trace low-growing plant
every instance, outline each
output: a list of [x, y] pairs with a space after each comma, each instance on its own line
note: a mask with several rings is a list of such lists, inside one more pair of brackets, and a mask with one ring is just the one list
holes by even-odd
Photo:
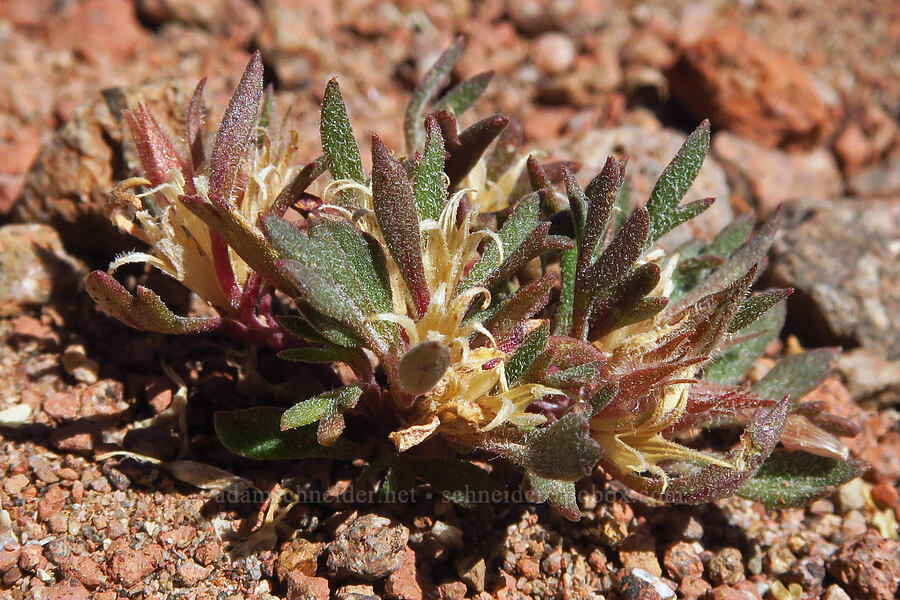
[[[522, 471], [529, 499], [554, 503], [569, 518], [578, 518], [574, 484], [597, 466], [642, 494], [677, 503], [697, 503], [737, 494], [775, 506], [795, 505], [821, 496], [862, 471], [838, 437], [855, 434], [855, 425], [824, 412], [821, 402], [802, 400], [827, 375], [837, 350], [815, 350], [787, 357], [752, 386], [744, 385], [746, 372], [781, 331], [789, 289], [751, 292], [777, 227], [778, 214], [755, 231], [752, 217], [739, 218], [708, 243], [695, 240], [669, 251], [658, 244], [666, 233], [708, 209], [713, 199], [680, 204], [699, 171], [709, 145], [709, 124], [704, 122], [687, 139], [641, 207], [633, 207], [624, 189], [625, 161], [614, 158], [583, 188], [576, 177], [577, 162], [543, 163], [522, 151], [522, 129], [505, 115], [494, 115], [461, 130], [456, 119], [478, 99], [492, 77], [489, 72], [461, 82], [439, 96], [463, 46], [457, 41], [417, 86], [404, 119], [406, 155], [397, 156], [375, 135], [371, 141], [371, 170], [367, 174], [336, 79], [327, 83], [320, 116], [322, 156], [300, 168], [292, 163], [297, 134], [277, 118], [270, 94], [264, 94], [260, 55], [253, 57], [229, 104], [207, 157], [200, 127], [202, 82], [188, 108], [184, 148], [179, 148], [142, 105], [125, 114], [143, 166], [143, 176], [123, 181], [109, 194], [117, 225], [149, 244], [149, 251], [126, 254], [85, 280], [89, 294], [109, 313], [135, 328], [166, 333], [220, 331], [247, 343], [275, 348], [283, 359], [342, 367], [341, 385], [287, 407], [259, 407], [216, 414], [219, 439], [234, 452], [252, 458], [352, 457], [364, 438], [390, 439], [394, 450], [374, 460], [365, 473], [385, 489], [412, 484], [418, 476], [463, 503], [459, 490], [497, 485], [466, 457], [500, 456]], [[132, 295], [111, 276], [120, 265], [141, 260], [178, 280], [216, 309], [217, 317], [177, 317], [154, 292], [139, 286]], [[723, 454], [687, 438], [700, 430], [743, 427], [736, 446]]]

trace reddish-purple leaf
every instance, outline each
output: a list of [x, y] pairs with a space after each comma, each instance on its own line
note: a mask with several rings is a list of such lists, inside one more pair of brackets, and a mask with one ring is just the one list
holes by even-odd
[[168, 137], [162, 130], [155, 118], [143, 104], [139, 104], [135, 111], [123, 111], [123, 116], [129, 128], [132, 138], [135, 142], [144, 172], [144, 175], [154, 187], [167, 182], [169, 173], [173, 170], [183, 170], [183, 163], [181, 157]]
[[427, 310], [430, 299], [422, 258], [421, 241], [413, 186], [403, 166], [377, 136], [372, 136], [372, 189], [375, 214], [388, 247], [401, 272], [414, 303], [417, 318], [423, 316]]
[[223, 205], [230, 202], [238, 180], [241, 163], [255, 137], [255, 128], [260, 104], [263, 92], [263, 66], [260, 52], [256, 51], [251, 59], [229, 103], [219, 127], [210, 160], [209, 199], [218, 204]]
[[206, 78], [202, 78], [196, 87], [194, 92], [188, 109], [186, 127], [187, 141], [190, 150], [191, 164], [191, 171], [194, 172], [202, 165], [205, 159], [205, 154], [202, 131], [203, 113], [203, 102], [202, 95], [206, 82]]
[[559, 278], [557, 274], [550, 274], [519, 289], [514, 296], [505, 301], [499, 313], [488, 321], [486, 328], [492, 333], [500, 348], [505, 352], [510, 352], [514, 346], [509, 343], [521, 341], [513, 336], [517, 329], [528, 319], [544, 308], [549, 298], [551, 289], [558, 282]]
[[[445, 149], [449, 155], [445, 165], [445, 172], [450, 182], [449, 190], [453, 190], [475, 165], [488, 147], [506, 127], [510, 119], [505, 115], [500, 114], [481, 120], [457, 135], [455, 131], [447, 131], [450, 127], [450, 119], [441, 119], [439, 112], [436, 116], [441, 127], [445, 142]], [[451, 127], [456, 127], [454, 118]]]

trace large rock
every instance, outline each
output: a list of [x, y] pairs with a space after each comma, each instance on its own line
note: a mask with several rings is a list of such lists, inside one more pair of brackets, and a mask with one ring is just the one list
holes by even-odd
[[186, 110], [191, 91], [174, 85], [155, 85], [132, 89], [120, 88], [106, 90], [78, 109], [72, 119], [41, 151], [27, 175], [23, 194], [14, 208], [14, 216], [17, 221], [47, 223], [58, 231], [66, 247], [73, 252], [95, 253], [106, 258], [112, 253], [136, 247], [137, 243], [114, 228], [106, 213], [106, 195], [118, 181], [139, 173], [139, 161], [121, 114], [124, 108], [134, 108], [139, 101], [146, 103], [165, 128], [177, 136], [181, 129], [179, 123]]
[[[579, 137], [569, 146], [560, 149], [554, 156], [580, 161], [583, 166], [579, 174], [583, 184], [600, 171], [609, 155], [623, 155], [627, 157], [626, 178], [632, 203], [639, 206], [644, 204], [663, 170], [687, 138], [684, 132], [655, 126], [652, 122], [639, 125], [624, 125], [616, 128], [590, 131]], [[713, 157], [708, 155], [694, 184], [686, 194], [683, 203], [710, 197], [716, 198], [716, 202], [702, 214], [664, 237], [664, 244], [669, 248], [695, 237], [709, 240], [734, 218], [729, 202], [730, 191], [724, 171]]]
[[715, 30], [681, 50], [680, 57], [668, 72], [670, 90], [697, 119], [708, 117], [715, 126], [727, 129], [767, 146], [812, 146], [826, 138], [832, 130], [833, 120], [816, 84], [802, 65], [745, 34], [738, 28], [729, 26]]
[[45, 225], [35, 224], [13, 224], [0, 227], [0, 315], [17, 314], [24, 306], [45, 304], [62, 293], [72, 293], [78, 278], [78, 273], [84, 271], [82, 267], [64, 251], [59, 237], [53, 229]]
[[829, 151], [821, 147], [808, 151], [787, 152], [766, 148], [750, 140], [739, 137], [728, 131], [720, 131], [713, 138], [712, 151], [728, 174], [732, 189], [754, 205], [760, 217], [766, 217], [779, 205], [787, 201], [802, 198], [828, 199], [842, 195], [843, 184], [837, 164]]
[[781, 235], [774, 244], [769, 272], [774, 284], [794, 287], [796, 291], [790, 301], [789, 327], [808, 335], [818, 342], [860, 345], [893, 359], [900, 358], [900, 202], [846, 201], [831, 202], [804, 201], [788, 204]]

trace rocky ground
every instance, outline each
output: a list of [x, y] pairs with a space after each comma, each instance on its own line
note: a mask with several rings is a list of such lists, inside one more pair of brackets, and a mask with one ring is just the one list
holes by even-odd
[[[516, 598], [894, 599], [900, 583], [900, 493], [900, 106], [900, 5], [890, 1], [609, 2], [602, 0], [431, 2], [244, 0], [34, 0], [0, 5], [0, 314], [0, 597], [45, 599], [194, 597], [327, 599]], [[400, 148], [402, 111], [413, 83], [459, 33], [470, 41], [456, 77], [495, 69], [494, 85], [473, 112], [504, 111], [522, 121], [529, 144], [584, 164], [583, 174], [594, 173], [609, 152], [629, 154], [630, 187], [640, 199], [690, 128], [707, 116], [713, 123], [712, 151], [692, 195], [719, 199], [692, 234], [708, 237], [735, 215], [753, 210], [761, 218], [786, 202], [785, 223], [766, 274], [767, 281], [794, 288], [784, 340], [756, 365], [762, 374], [775, 356], [802, 347], [839, 344], [846, 349], [837, 372], [815, 392], [837, 412], [857, 418], [864, 431], [850, 446], [873, 467], [864, 477], [805, 509], [769, 511], [737, 498], [699, 507], [666, 507], [627, 492], [599, 472], [581, 486], [582, 521], [575, 524], [515, 497], [515, 477], [490, 464], [499, 479], [509, 476], [511, 497], [489, 513], [468, 511], [426, 494], [413, 503], [375, 504], [359, 476], [362, 465], [319, 462], [260, 464], [239, 460], [217, 445], [210, 423], [214, 409], [255, 401], [250, 363], [267, 373], [285, 368], [274, 359], [214, 338], [169, 339], [128, 329], [99, 314], [79, 285], [82, 275], [133, 244], [107, 224], [104, 193], [136, 166], [134, 148], [124, 139], [119, 110], [141, 97], [175, 123], [195, 82], [208, 75], [207, 100], [214, 123], [253, 48], [260, 48], [281, 107], [291, 106], [301, 134], [301, 156], [314, 158], [317, 106], [328, 78], [338, 75], [360, 138], [375, 130], [389, 145]], [[222, 476], [215, 466], [252, 482], [241, 494], [197, 489]], [[166, 419], [188, 398], [186, 438]], [[304, 489], [310, 497], [294, 505], [282, 486]], [[106, 453], [123, 450], [157, 458], [157, 463]], [[191, 300], [172, 286], [169, 295], [187, 310]]]

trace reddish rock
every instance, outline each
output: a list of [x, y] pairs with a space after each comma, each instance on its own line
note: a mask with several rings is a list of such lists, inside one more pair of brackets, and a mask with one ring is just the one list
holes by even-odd
[[79, 581], [86, 587], [90, 589], [94, 589], [106, 582], [106, 578], [98, 564], [90, 556], [74, 556], [68, 558], [63, 565], [63, 570], [66, 575], [75, 578]]
[[833, 120], [814, 82], [802, 65], [751, 37], [736, 27], [729, 26], [712, 31], [681, 51], [679, 58], [667, 74], [672, 93], [698, 118], [709, 117], [714, 126], [730, 130], [743, 137], [752, 139], [765, 146], [813, 146], [830, 134]]
[[321, 545], [300, 538], [290, 541], [288, 546], [279, 555], [276, 564], [277, 575], [284, 581], [291, 572], [300, 572], [309, 577], [314, 577], [318, 567], [318, 557], [322, 550]]
[[44, 591], [42, 596], [42, 600], [89, 600], [91, 596], [87, 589], [81, 583], [75, 579], [69, 578], [53, 585]]
[[219, 542], [211, 539], [200, 544], [195, 551], [194, 557], [201, 565], [208, 566], [214, 563], [218, 559], [221, 554], [221, 547]]
[[709, 562], [709, 572], [711, 581], [715, 584], [736, 584], [744, 579], [744, 569], [743, 558], [740, 551], [735, 548], [724, 548], [713, 555]]
[[648, 535], [642, 534], [632, 534], [623, 541], [619, 548], [619, 557], [623, 566], [627, 569], [641, 569], [657, 577], [662, 576], [662, 569], [656, 556], [654, 539]]
[[[385, 593], [387, 597], [397, 600], [422, 600], [423, 596], [423, 592], [418, 582], [415, 552], [411, 549], [407, 548], [403, 555], [402, 561], [399, 567], [387, 577], [385, 584]], [[466, 584], [462, 584], [464, 589]]]
[[46, 559], [43, 558], [43, 547], [37, 544], [29, 544], [22, 547], [19, 558], [19, 566], [24, 572], [32, 573], [39, 567], [42, 561], [46, 564]]
[[74, 290], [81, 266], [64, 251], [59, 235], [52, 228], [38, 224], [11, 224], [0, 227], [0, 316], [19, 315], [23, 306], [47, 304], [55, 295]]
[[679, 596], [685, 600], [697, 600], [704, 597], [711, 589], [711, 585], [700, 576], [695, 576], [685, 578], [680, 583], [678, 588]]
[[678, 542], [667, 549], [664, 556], [663, 562], [667, 573], [676, 581], [680, 581], [689, 577], [701, 577], [705, 568], [694, 543]]
[[527, 557], [520, 557], [516, 563], [516, 571], [519, 576], [525, 577], [528, 579], [537, 579], [540, 574], [539, 563], [531, 558]]
[[68, 493], [63, 488], [58, 485], [52, 485], [47, 489], [38, 502], [38, 520], [45, 521], [55, 514], [62, 510], [65, 504]]
[[828, 571], [852, 597], [864, 600], [890, 600], [894, 598], [900, 584], [900, 543], [883, 538], [872, 530], [863, 535], [847, 540], [831, 558], [828, 564]]
[[328, 600], [330, 596], [329, 582], [326, 578], [318, 577], [309, 577], [298, 571], [290, 573], [286, 581], [287, 587], [287, 600]]
[[155, 570], [156, 566], [151, 553], [143, 550], [135, 550], [129, 547], [127, 538], [120, 538], [107, 550], [107, 568], [110, 575], [127, 589], [133, 587]]
[[139, 14], [144, 18], [155, 23], [177, 22], [189, 26], [197, 26], [227, 39], [237, 45], [244, 46], [249, 44], [259, 27], [261, 19], [260, 11], [257, 5], [250, 0], [137, 0]]
[[371, 514], [367, 514], [352, 521], [327, 548], [327, 566], [331, 571], [350, 576], [357, 576], [366, 580], [375, 580], [384, 577], [399, 568], [405, 555], [406, 545], [409, 538], [409, 530], [392, 519]]
[[25, 175], [31, 163], [38, 154], [40, 147], [40, 131], [34, 126], [5, 126], [0, 133], [0, 216], [8, 214], [24, 187]]
[[47, 397], [43, 403], [43, 410], [51, 417], [59, 421], [67, 421], [75, 419], [79, 412], [80, 402], [79, 393], [75, 390], [68, 390], [66, 391], [53, 393]]
[[466, 597], [467, 587], [463, 582], [459, 581], [441, 583], [438, 587], [438, 593], [440, 600], [462, 600]]
[[176, 583], [184, 587], [194, 587], [209, 575], [210, 569], [202, 567], [193, 561], [184, 561], [178, 565], [176, 572], [175, 579]]
[[733, 192], [744, 196], [757, 210], [759, 216], [765, 218], [782, 203], [800, 198], [810, 198], [828, 200], [841, 196], [843, 191], [843, 182], [835, 160], [827, 150], [820, 148], [809, 151], [786, 152], [775, 149], [770, 149], [726, 131], [716, 133], [711, 150], [730, 176]]
[[88, 453], [93, 450], [95, 443], [101, 439], [102, 431], [99, 426], [89, 423], [75, 423], [70, 425], [62, 427], [53, 431], [50, 438], [51, 444], [58, 450], [66, 452], [71, 452]]

